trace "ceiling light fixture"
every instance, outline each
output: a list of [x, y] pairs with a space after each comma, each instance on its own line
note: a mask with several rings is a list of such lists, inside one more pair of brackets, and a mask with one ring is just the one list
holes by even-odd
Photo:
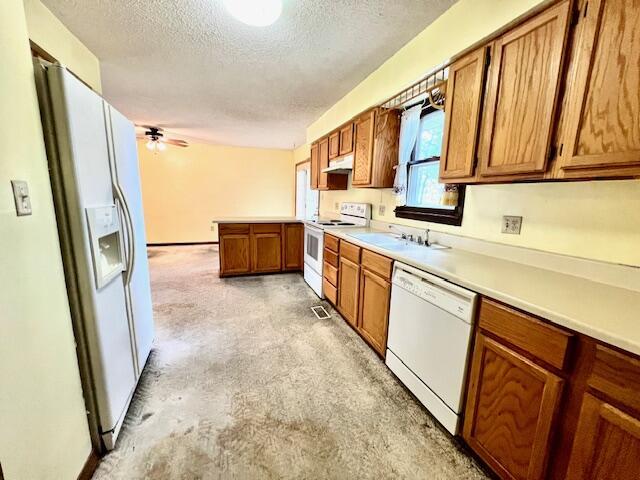
[[273, 24], [280, 16], [282, 12], [282, 0], [222, 0], [227, 10], [233, 17], [246, 24], [253, 26], [267, 26]]

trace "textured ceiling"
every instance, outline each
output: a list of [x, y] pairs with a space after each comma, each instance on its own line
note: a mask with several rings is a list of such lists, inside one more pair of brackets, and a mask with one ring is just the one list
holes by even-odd
[[43, 0], [53, 13], [101, 59], [104, 96], [117, 108], [136, 122], [162, 126], [172, 132], [214, 143], [248, 146], [291, 148], [304, 143], [306, 127], [448, 8], [456, 0], [284, 0], [283, 16], [270, 27], [249, 27], [230, 17], [219, 0]]

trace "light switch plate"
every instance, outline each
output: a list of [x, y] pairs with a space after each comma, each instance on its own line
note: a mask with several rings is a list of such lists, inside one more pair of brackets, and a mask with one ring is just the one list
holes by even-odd
[[13, 180], [11, 182], [13, 191], [16, 210], [18, 216], [22, 216], [31, 215], [32, 211], [30, 198], [27, 181]]
[[384, 216], [386, 211], [386, 206], [382, 204], [380, 204], [378, 208], [378, 213], [380, 216]]
[[522, 216], [503, 216], [502, 225], [502, 233], [511, 234], [515, 234], [519, 235], [521, 232]]

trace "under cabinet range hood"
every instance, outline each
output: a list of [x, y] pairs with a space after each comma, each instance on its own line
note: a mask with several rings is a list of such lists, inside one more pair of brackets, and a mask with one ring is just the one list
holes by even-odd
[[329, 162], [329, 167], [322, 170], [323, 173], [327, 173], [348, 174], [352, 171], [353, 167], [353, 154], [350, 154], [343, 157]]

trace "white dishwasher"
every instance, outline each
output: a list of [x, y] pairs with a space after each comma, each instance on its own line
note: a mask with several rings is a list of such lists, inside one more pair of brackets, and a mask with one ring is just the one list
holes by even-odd
[[452, 284], [442, 279], [407, 265], [396, 262], [393, 274], [387, 347], [386, 364], [442, 425], [454, 435], [458, 433], [466, 368], [477, 294]]

